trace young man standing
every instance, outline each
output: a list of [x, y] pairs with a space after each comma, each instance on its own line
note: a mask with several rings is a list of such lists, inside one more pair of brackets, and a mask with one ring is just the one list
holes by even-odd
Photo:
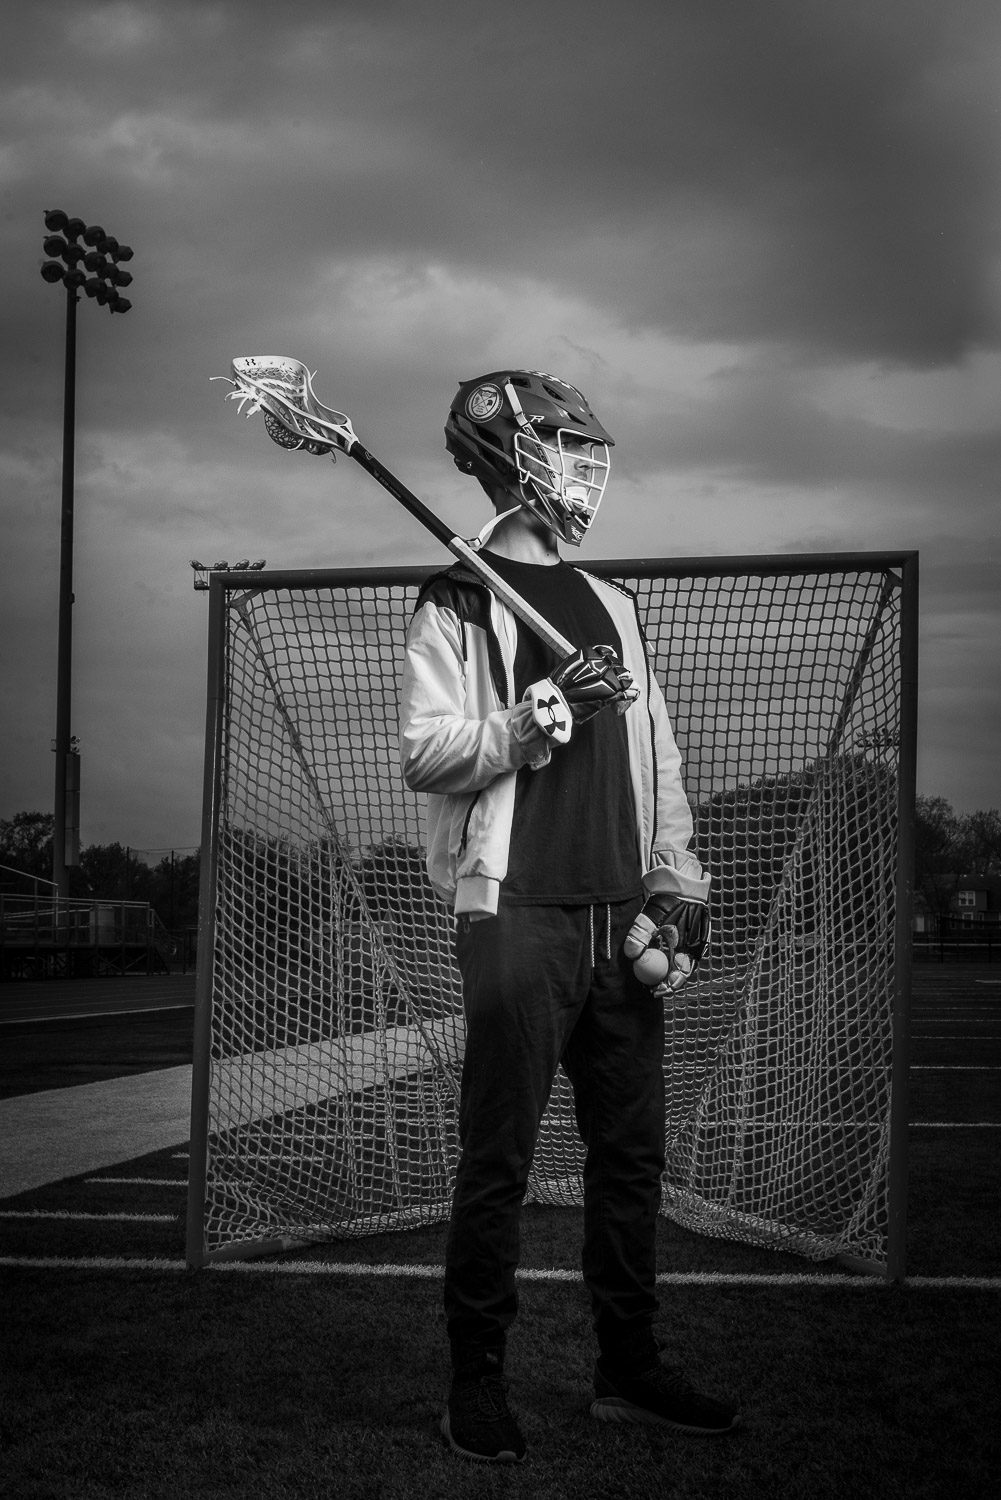
[[520, 1211], [541, 1120], [560, 1063], [573, 1085], [577, 1124], [586, 1148], [583, 1266], [598, 1347], [592, 1415], [704, 1433], [729, 1432], [739, 1419], [734, 1405], [701, 1394], [661, 1359], [654, 1333], [656, 1228], [664, 1164], [663, 1001], [690, 975], [709, 938], [708, 879], [689, 847], [692, 823], [666, 707], [650, 669], [632, 595], [563, 562], [559, 543], [578, 545], [592, 522], [608, 480], [611, 439], [576, 388], [540, 372], [500, 371], [461, 384], [446, 421], [446, 445], [459, 469], [480, 481], [496, 510], [477, 542], [494, 569], [580, 651], [561, 663], [461, 564], [427, 581], [408, 633], [402, 708], [402, 760], [407, 785], [428, 794], [428, 871], [433, 884], [454, 911], [466, 1026], [460, 1110], [461, 1149], [447, 1244], [444, 1297], [452, 1362], [452, 1384], [442, 1430], [453, 1449], [475, 1460], [519, 1461], [526, 1445], [507, 1403], [503, 1367], [506, 1335], [515, 1317]]

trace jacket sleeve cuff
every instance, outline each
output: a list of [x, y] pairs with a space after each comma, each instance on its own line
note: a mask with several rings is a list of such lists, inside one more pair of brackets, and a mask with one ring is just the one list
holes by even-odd
[[491, 877], [479, 875], [462, 876], [457, 884], [454, 912], [455, 916], [466, 915], [495, 915], [498, 908], [500, 881]]
[[666, 894], [704, 903], [708, 901], [711, 882], [710, 874], [701, 872], [697, 861], [693, 857], [687, 873], [668, 863], [661, 864], [644, 873], [642, 882], [645, 896]]
[[511, 726], [512, 734], [524, 756], [524, 763], [534, 770], [539, 769], [549, 763], [552, 753], [550, 742], [537, 724], [532, 714], [531, 705], [523, 700], [512, 709]]

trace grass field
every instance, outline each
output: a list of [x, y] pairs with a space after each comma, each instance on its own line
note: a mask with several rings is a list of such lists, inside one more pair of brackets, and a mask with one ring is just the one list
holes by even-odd
[[[696, 1237], [665, 1221], [661, 1224], [662, 1337], [705, 1385], [740, 1395], [746, 1424], [732, 1439], [705, 1440], [600, 1426], [587, 1416], [591, 1349], [584, 1289], [576, 1278], [581, 1216], [574, 1210], [533, 1208], [525, 1213], [522, 1289], [522, 1310], [510, 1350], [511, 1399], [529, 1440], [530, 1460], [516, 1470], [483, 1470], [451, 1457], [436, 1435], [447, 1380], [439, 1297], [443, 1228], [348, 1241], [272, 1259], [189, 1273], [182, 1267], [186, 1155], [180, 1146], [0, 1201], [3, 1355], [0, 1370], [0, 1493], [18, 1500], [205, 1496], [253, 1500], [513, 1496], [550, 1500], [663, 1497], [980, 1497], [994, 1494], [1001, 1455], [997, 1354], [1001, 1297], [998, 1200], [1001, 1111], [1001, 969], [921, 965], [915, 975], [908, 1281], [896, 1288], [793, 1257]], [[14, 1094], [178, 1064], [190, 1055], [191, 1012], [0, 1026], [1, 1093]]]

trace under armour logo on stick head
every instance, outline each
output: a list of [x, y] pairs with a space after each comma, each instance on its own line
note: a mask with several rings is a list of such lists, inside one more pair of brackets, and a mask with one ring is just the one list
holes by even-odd
[[559, 697], [551, 696], [547, 698], [537, 697], [535, 701], [535, 718], [543, 732], [552, 737], [564, 737], [568, 728], [568, 724], [565, 718], [557, 717], [557, 712], [566, 706]]

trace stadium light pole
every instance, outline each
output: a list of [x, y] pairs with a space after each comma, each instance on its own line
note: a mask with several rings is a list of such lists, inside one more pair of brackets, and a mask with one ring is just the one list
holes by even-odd
[[[134, 251], [96, 225], [90, 226], [58, 209], [45, 211], [44, 261], [40, 273], [49, 284], [62, 284], [66, 290], [66, 307], [57, 679], [54, 815], [52, 878], [62, 899], [68, 895], [67, 865], [79, 863], [79, 751], [71, 734], [71, 709], [76, 336], [76, 311], [80, 290], [113, 313], [126, 313], [132, 304], [119, 290], [130, 285], [133, 277], [119, 265], [132, 259]], [[68, 837], [71, 812], [73, 816], [72, 835]]]

